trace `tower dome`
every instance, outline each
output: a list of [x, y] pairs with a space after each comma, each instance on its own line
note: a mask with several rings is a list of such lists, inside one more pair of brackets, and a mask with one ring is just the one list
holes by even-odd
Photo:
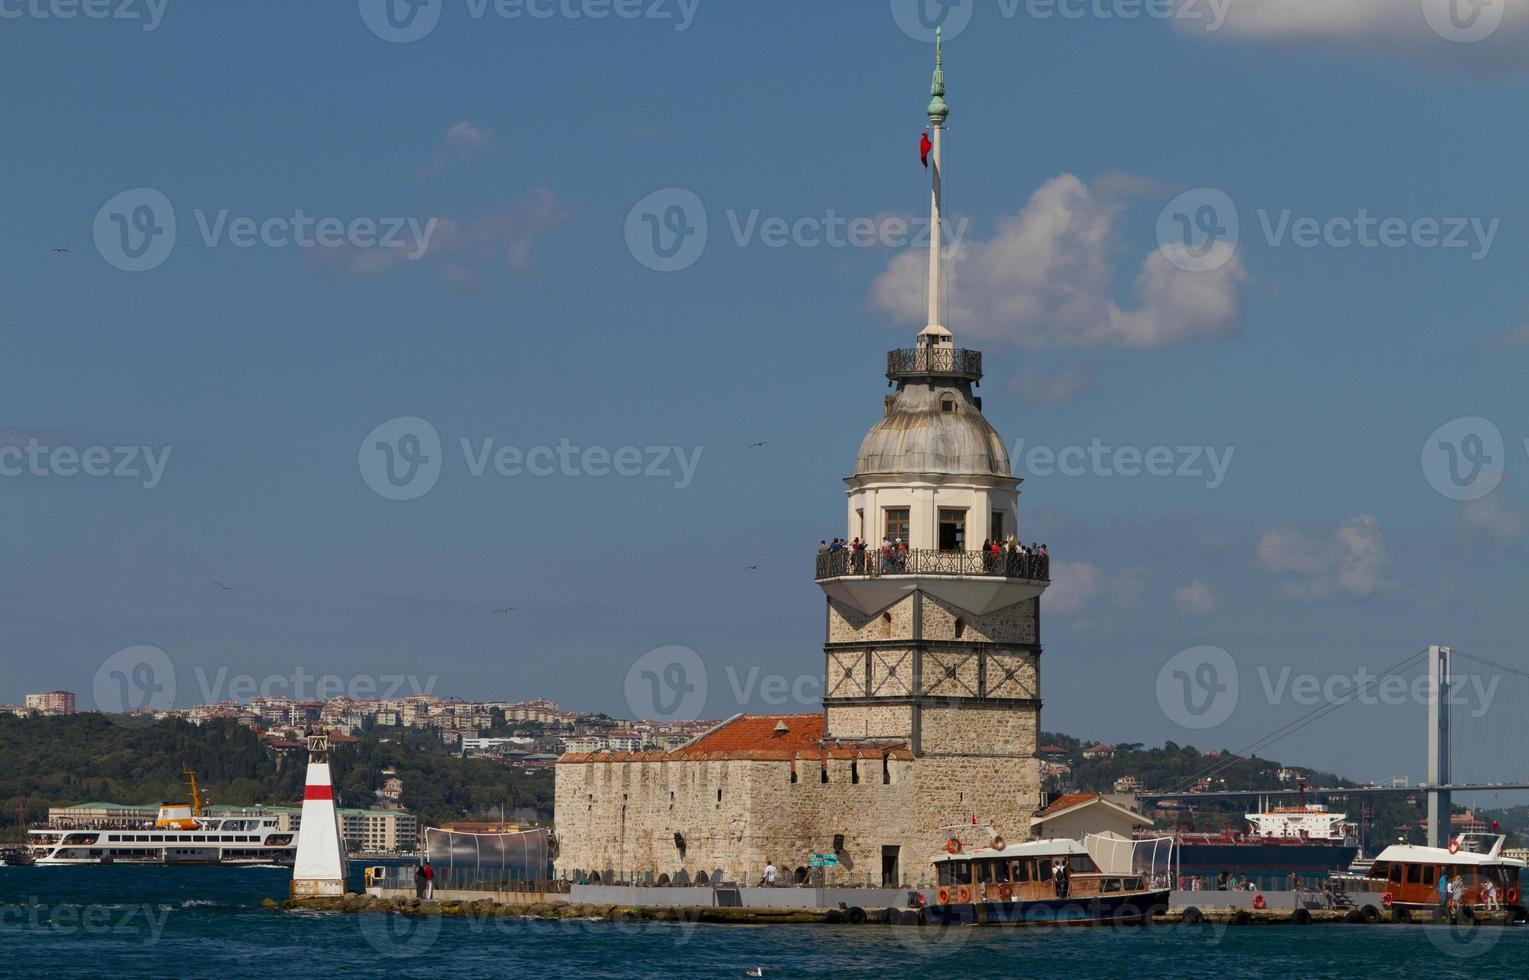
[[[1012, 477], [1010, 459], [1001, 436], [981, 413], [980, 399], [973, 398], [969, 382], [950, 377], [935, 376], [901, 380], [898, 392], [887, 400], [884, 416], [869, 431], [858, 449], [854, 470], [855, 476], [937, 474]], [[929, 348], [892, 352], [893, 360], [905, 354], [920, 354]], [[950, 354], [975, 354], [951, 349]]]

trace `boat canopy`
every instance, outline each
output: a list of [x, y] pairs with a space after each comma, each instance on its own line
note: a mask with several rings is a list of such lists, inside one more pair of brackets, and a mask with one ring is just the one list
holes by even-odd
[[1502, 835], [1464, 834], [1457, 838], [1459, 849], [1453, 852], [1447, 848], [1438, 848], [1414, 845], [1390, 845], [1375, 858], [1375, 862], [1470, 866], [1479, 865], [1497, 865], [1522, 868], [1527, 867], [1524, 861], [1503, 857], [1501, 853], [1505, 840]]

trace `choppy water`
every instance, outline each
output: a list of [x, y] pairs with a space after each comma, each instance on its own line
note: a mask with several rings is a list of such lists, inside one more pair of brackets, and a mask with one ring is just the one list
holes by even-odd
[[125, 977], [260, 977], [345, 976], [470, 978], [479, 976], [738, 977], [749, 967], [762, 966], [766, 977], [1013, 976], [1140, 978], [1353, 977], [1499, 978], [1529, 975], [1529, 928], [1452, 931], [1443, 927], [1161, 927], [1153, 929], [1032, 930], [801, 926], [764, 927], [433, 919], [333, 914], [296, 914], [262, 909], [261, 899], [283, 897], [291, 872], [278, 869], [118, 867], [0, 869], [0, 976]]

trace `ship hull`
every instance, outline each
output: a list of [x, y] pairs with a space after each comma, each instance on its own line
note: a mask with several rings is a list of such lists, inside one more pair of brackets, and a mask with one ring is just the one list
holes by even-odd
[[1180, 842], [1175, 853], [1181, 875], [1218, 875], [1223, 872], [1241, 875], [1261, 875], [1284, 874], [1320, 875], [1332, 871], [1345, 871], [1359, 853], [1357, 845], [1337, 844], [1246, 842], [1211, 843]]

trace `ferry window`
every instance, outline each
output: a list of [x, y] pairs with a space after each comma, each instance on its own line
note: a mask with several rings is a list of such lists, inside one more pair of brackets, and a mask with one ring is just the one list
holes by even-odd
[[1436, 869], [1432, 866], [1424, 867], [1423, 884], [1432, 886], [1435, 882], [1435, 873]]
[[956, 862], [943, 862], [939, 864], [939, 884], [943, 886], [950, 886], [956, 884], [955, 872]]
[[1421, 880], [1421, 866], [1414, 864], [1407, 865], [1407, 884], [1418, 884]]
[[978, 877], [978, 882], [982, 884], [988, 884], [993, 883], [993, 862], [986, 860], [977, 863]]
[[1075, 855], [1070, 858], [1070, 868], [1075, 873], [1096, 873], [1100, 870], [1094, 863], [1089, 855], [1084, 854], [1082, 855]]
[[1377, 862], [1370, 869], [1369, 877], [1384, 879], [1388, 877], [1389, 871], [1389, 864], [1386, 862]]
[[909, 508], [886, 508], [884, 512], [884, 537], [894, 540], [908, 541], [909, 517]]
[[1036, 867], [1036, 880], [1043, 881], [1050, 879], [1052, 876], [1052, 860], [1048, 858], [1037, 860]]
[[1390, 870], [1390, 881], [1399, 885], [1402, 881], [1403, 866], [1400, 864], [1392, 864]]
[[1009, 867], [1009, 862], [1003, 860], [995, 861], [995, 875], [997, 883], [1008, 883], [1010, 880]]
[[1023, 883], [1030, 881], [1030, 862], [1026, 860], [1015, 861], [1014, 878], [1015, 882]]

